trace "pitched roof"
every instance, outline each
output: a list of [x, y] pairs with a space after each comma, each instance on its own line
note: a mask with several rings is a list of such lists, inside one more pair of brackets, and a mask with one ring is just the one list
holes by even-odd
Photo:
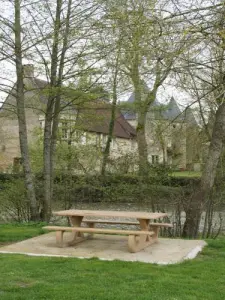
[[[144, 80], [142, 80], [141, 85], [142, 90], [143, 94], [147, 94], [149, 92], [149, 88]], [[135, 99], [135, 95], [133, 91], [132, 94], [130, 96], [127, 101], [130, 103], [134, 103]]]
[[[78, 115], [76, 125], [85, 131], [95, 132], [99, 133], [108, 134], [109, 132], [109, 128], [111, 116], [111, 110], [112, 106], [108, 103], [100, 102], [102, 103], [95, 103], [93, 106], [93, 103], [88, 107], [78, 109]], [[121, 113], [117, 108], [116, 112], [114, 128], [113, 132], [113, 136], [122, 138], [129, 139], [135, 138], [136, 134], [135, 130], [125, 119]]]
[[[111, 117], [111, 113], [112, 105], [108, 102], [96, 99], [98, 100], [94, 101], [89, 101], [84, 103], [83, 107], [77, 106], [72, 103], [69, 108], [71, 110], [75, 112], [76, 111], [78, 117], [76, 121], [76, 125], [86, 131], [108, 134], [109, 132], [109, 126]], [[113, 135], [117, 137], [128, 139], [135, 138], [136, 134], [135, 130], [126, 120], [121, 113], [117, 107]], [[43, 90], [49, 86], [49, 82], [33, 77], [29, 77], [29, 88], [34, 89], [38, 96], [42, 104], [47, 105], [47, 101], [48, 99], [46, 94]], [[67, 103], [66, 101], [62, 99], [62, 102]]]
[[162, 115], [164, 119], [172, 121], [176, 119], [178, 121], [179, 119], [179, 121], [183, 120], [183, 117], [176, 101], [172, 96], [169, 103], [167, 106], [166, 110], [162, 111]]
[[182, 114], [184, 120], [190, 125], [195, 126], [199, 126], [194, 114], [194, 111], [189, 107], [185, 109]]
[[[123, 111], [123, 115], [126, 120], [136, 120], [136, 113], [132, 111]], [[161, 102], [160, 104], [156, 99], [150, 106], [152, 108], [156, 108], [161, 106]], [[127, 101], [129, 103], [134, 103], [135, 100], [134, 91], [130, 96]]]
[[[165, 105], [161, 103], [156, 99], [155, 100], [151, 105], [150, 103], [150, 109], [154, 112], [155, 116], [155, 118], [163, 118], [163, 119], [172, 121], [174, 120], [179, 121], [183, 121], [187, 119], [183, 117], [185, 116], [184, 115], [181, 111], [174, 97], [171, 97], [170, 101], [169, 101], [168, 105]], [[126, 120], [135, 120], [136, 118], [136, 113], [132, 112], [125, 111], [123, 114]], [[127, 101], [129, 103], [134, 103], [135, 100], [134, 91], [130, 96]], [[146, 92], [148, 88], [146, 84], [144, 85], [144, 89]]]
[[[101, 100], [97, 100], [94, 102], [85, 103], [85, 107], [81, 108], [76, 106], [72, 104], [72, 107], [78, 111], [78, 117], [76, 121], [76, 125], [86, 131], [108, 134], [109, 132], [109, 127], [111, 116], [111, 112], [112, 106], [111, 104]], [[136, 137], [136, 132], [134, 128], [129, 124], [117, 108], [115, 121], [114, 126], [113, 136], [128, 139]], [[49, 84], [45, 81], [41, 80], [37, 78], [33, 78], [34, 82], [36, 86], [40, 89], [44, 89]], [[47, 103], [47, 98], [40, 95], [42, 102]]]
[[[131, 111], [125, 111], [123, 112], [123, 116], [124, 116], [126, 120], [135, 120], [136, 118], [136, 114], [135, 112], [130, 110]], [[142, 90], [143, 94], [147, 94], [149, 92], [149, 88], [144, 80], [141, 83]], [[133, 91], [127, 101], [129, 103], [134, 103], [135, 99], [135, 95]]]

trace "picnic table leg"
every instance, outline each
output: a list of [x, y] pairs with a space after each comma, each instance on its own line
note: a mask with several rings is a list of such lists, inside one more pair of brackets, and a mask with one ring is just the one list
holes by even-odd
[[151, 225], [153, 226], [150, 225], [149, 229], [154, 232], [154, 235], [152, 235], [152, 240], [153, 238], [154, 242], [158, 242], [158, 238], [160, 227], [158, 226]]
[[[149, 235], [140, 235], [142, 236], [134, 235], [129, 235], [128, 240], [128, 247], [130, 252], [134, 253], [139, 251], [154, 243], [155, 241], [156, 240]], [[138, 219], [140, 224], [140, 230], [147, 231], [149, 231], [149, 224], [150, 220], [142, 219]]]
[[[94, 228], [95, 227], [95, 223], [94, 222], [90, 222], [89, 224], [89, 228]], [[95, 233], [89, 233], [88, 237], [91, 238], [93, 238], [94, 234]]]
[[62, 231], [56, 231], [56, 243], [58, 247], [63, 247], [63, 237], [64, 231], [60, 230]]
[[[72, 240], [67, 244], [71, 246], [76, 244], [77, 243], [82, 241], [85, 240], [84, 234], [80, 232], [76, 232], [72, 233]], [[71, 226], [76, 227], [81, 227], [81, 223], [82, 223], [83, 216], [73, 216], [69, 217], [69, 218]]]

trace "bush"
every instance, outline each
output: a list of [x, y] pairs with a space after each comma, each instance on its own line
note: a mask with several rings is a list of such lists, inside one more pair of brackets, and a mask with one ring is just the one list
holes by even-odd
[[5, 220], [10, 219], [10, 221], [12, 220], [20, 222], [25, 221], [29, 221], [29, 204], [26, 197], [26, 192], [23, 179], [16, 179], [6, 180], [2, 185], [1, 183], [0, 197], [0, 201], [1, 217]]
[[64, 176], [56, 178], [54, 190], [55, 192], [54, 199], [65, 203], [64, 207], [70, 207], [75, 202], [95, 202], [99, 201], [122, 202], [148, 202], [153, 200], [151, 199], [165, 200], [168, 202], [171, 197], [177, 197], [182, 194], [179, 187], [165, 186], [152, 182], [152, 178], [143, 178], [136, 175], [122, 175], [92, 176], [74, 176], [70, 177], [65, 175]]
[[[77, 202], [97, 202], [102, 201], [107, 202], [130, 203], [151, 203], [151, 205], [166, 204], [172, 204], [192, 192], [192, 184], [198, 179], [186, 178], [174, 178], [169, 175], [169, 170], [161, 166], [152, 166], [148, 177], [141, 177], [136, 174], [109, 174], [104, 176], [98, 175], [74, 175], [63, 173], [55, 178], [54, 183], [54, 193], [53, 198], [55, 203], [61, 207], [68, 209], [72, 207]], [[29, 220], [29, 204], [26, 198], [26, 193], [22, 175], [15, 175], [5, 174], [0, 176], [0, 208], [2, 212], [3, 219], [9, 218], [20, 222]], [[35, 184], [37, 200], [41, 203], [44, 195], [43, 184], [43, 175], [40, 173], [36, 175]]]

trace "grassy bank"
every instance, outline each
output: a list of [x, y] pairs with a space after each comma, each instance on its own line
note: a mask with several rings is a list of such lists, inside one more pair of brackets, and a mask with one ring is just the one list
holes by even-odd
[[37, 236], [46, 232], [42, 229], [43, 223], [37, 224], [27, 223], [22, 224], [16, 223], [14, 224], [0, 224], [0, 245], [4, 245], [6, 243], [18, 242], [19, 241]]
[[193, 178], [197, 178], [201, 177], [202, 173], [201, 172], [193, 171], [174, 171], [176, 172], [172, 172], [171, 175], [171, 176], [176, 177], [180, 177]]
[[[12, 255], [0, 254], [0, 300], [40, 300], [44, 299], [61, 300], [67, 299], [102, 300], [126, 299], [157, 300], [221, 300], [225, 299], [225, 250], [225, 239], [219, 239], [214, 241], [208, 241], [209, 245], [195, 260], [189, 261], [176, 265], [162, 266], [133, 262], [135, 263], [115, 261], [102, 261], [95, 259], [87, 259], [36, 257], [31, 257], [20, 255]], [[17, 228], [13, 225], [10, 230], [10, 225], [0, 227], [0, 241], [6, 242], [9, 231], [10, 232], [9, 241], [26, 238], [30, 235], [36, 235], [41, 228], [38, 226], [26, 226]]]

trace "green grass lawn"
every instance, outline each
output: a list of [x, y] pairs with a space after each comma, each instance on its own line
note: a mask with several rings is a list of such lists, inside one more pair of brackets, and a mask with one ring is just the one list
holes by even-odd
[[[0, 300], [40, 300], [44, 299], [61, 300], [70, 300], [74, 299], [85, 300], [109, 300], [116, 299], [121, 300], [125, 299], [168, 300], [225, 300], [225, 239], [222, 238], [214, 241], [208, 241], [209, 245], [195, 260], [189, 261], [176, 265], [160, 266], [135, 262], [105, 261], [94, 259], [61, 258], [39, 257], [31, 257], [22, 255], [0, 254]], [[36, 235], [40, 228], [34, 227], [32, 232], [31, 226], [23, 226], [23, 232], [25, 239], [30, 235]], [[9, 231], [10, 225], [0, 227], [0, 241], [6, 242], [4, 231], [11, 232], [10, 239], [13, 240], [13, 230]], [[22, 235], [21, 231], [16, 229], [14, 225], [15, 233], [15, 240], [21, 239]]]
[[174, 171], [176, 172], [172, 172], [171, 176], [178, 177], [201, 177], [202, 173], [201, 172], [193, 171]]
[[45, 224], [43, 226], [43, 223], [37, 224], [18, 224], [14, 223], [16, 224], [0, 224], [0, 245], [4, 245], [6, 243], [16, 242], [19, 241], [37, 236], [46, 232], [42, 228]]

